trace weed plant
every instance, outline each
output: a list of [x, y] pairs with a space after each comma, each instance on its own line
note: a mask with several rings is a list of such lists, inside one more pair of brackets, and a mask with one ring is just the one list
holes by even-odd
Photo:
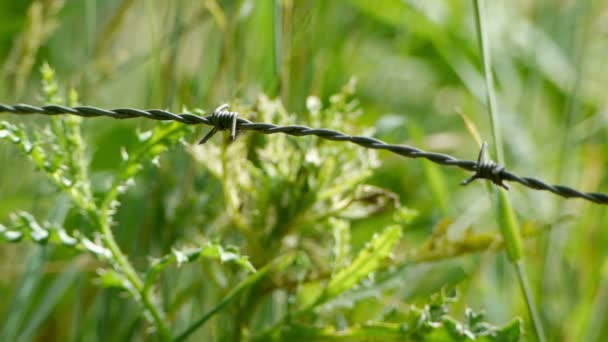
[[[142, 119], [120, 120], [68, 116], [3, 116], [0, 122], [0, 270], [0, 341], [50, 340], [217, 340], [287, 341], [312, 340], [513, 341], [543, 339], [537, 327], [544, 326], [548, 340], [601, 340], [606, 337], [604, 308], [608, 290], [604, 259], [606, 210], [598, 205], [561, 199], [514, 186], [508, 197], [474, 183], [466, 188], [455, 186], [469, 175], [419, 160], [408, 160], [347, 144], [305, 137], [240, 133], [234, 142], [222, 133], [201, 146], [195, 143], [207, 132], [197, 127]], [[548, 2], [531, 3], [487, 2], [481, 17], [475, 15], [478, 1], [271, 1], [146, 2], [129, 0], [73, 2], [38, 0], [28, 3], [0, 1], [0, 62], [3, 66], [0, 102], [170, 109], [202, 115], [224, 101], [249, 120], [283, 125], [298, 124], [381, 138], [473, 159], [483, 137], [509, 169], [593, 191], [606, 191], [605, 98], [599, 88], [608, 76], [599, 65], [608, 45], [598, 26], [607, 4], [591, 1], [561, 4], [558, 11]], [[531, 280], [520, 280], [528, 291], [524, 296], [510, 262], [524, 265]], [[485, 19], [485, 55], [478, 45], [479, 19]], [[574, 30], [559, 29], [558, 21]]]

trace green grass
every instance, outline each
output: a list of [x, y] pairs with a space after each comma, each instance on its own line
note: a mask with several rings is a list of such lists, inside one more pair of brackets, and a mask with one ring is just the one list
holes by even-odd
[[[543, 326], [531, 291], [529, 281], [525, 269], [522, 251], [521, 229], [506, 191], [497, 186], [491, 189], [496, 194], [497, 220], [505, 245], [507, 255], [514, 267], [522, 291], [537, 340], [542, 342], [546, 340]], [[487, 19], [483, 0], [474, 0], [475, 18], [479, 44], [483, 60], [487, 102], [491, 125], [495, 153], [500, 165], [504, 165], [505, 161], [502, 140], [501, 125], [499, 119], [496, 90], [495, 90], [489, 37], [487, 31]], [[484, 154], [483, 147], [480, 153]], [[480, 159], [486, 157], [482, 155]]]
[[[604, 311], [608, 290], [605, 256], [607, 211], [602, 206], [514, 186], [496, 205], [481, 183], [457, 186], [469, 173], [317, 138], [243, 133], [232, 143], [221, 133], [202, 146], [194, 145], [208, 130], [141, 119], [124, 120], [2, 115], [0, 126], [0, 271], [0, 340], [9, 340], [311, 340], [467, 340], [536, 341], [529, 303], [510, 264], [522, 257], [547, 341], [601, 341], [608, 338]], [[404, 143], [473, 160], [479, 151], [474, 132], [489, 142], [497, 161], [515, 172], [589, 191], [607, 192], [606, 98], [608, 41], [603, 23], [608, 6], [602, 1], [485, 2], [485, 29], [493, 63], [486, 65], [479, 49], [474, 1], [248, 1], [156, 2], [125, 0], [75, 2], [51, 1], [0, 1], [0, 103], [81, 103], [107, 108], [126, 107], [208, 111], [227, 101], [247, 119], [280, 124], [301, 124], [372, 136], [393, 143]], [[503, 240], [508, 221], [521, 238]], [[497, 220], [495, 205], [509, 213]], [[488, 110], [500, 115], [488, 121]]]

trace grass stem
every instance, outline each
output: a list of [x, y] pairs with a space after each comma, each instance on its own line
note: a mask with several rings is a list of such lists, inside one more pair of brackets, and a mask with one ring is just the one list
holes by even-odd
[[492, 70], [492, 62], [488, 37], [483, 12], [483, 0], [474, 0], [475, 18], [476, 27], [478, 34], [478, 44], [482, 53], [483, 71], [485, 80], [486, 92], [486, 99], [489, 111], [493, 140], [494, 150], [498, 163], [504, 165], [504, 158], [502, 142], [502, 137], [498, 120], [498, 106], [496, 97], [496, 93], [494, 85], [494, 78]]
[[[533, 298], [528, 279], [525, 272], [523, 261], [523, 254], [521, 251], [521, 240], [519, 226], [513, 209], [506, 193], [500, 189], [498, 195], [498, 214], [497, 216], [509, 259], [513, 263], [518, 279], [522, 293], [525, 299], [528, 310], [536, 336], [537, 340], [541, 342], [545, 342], [544, 330]], [[505, 161], [500, 128], [500, 124], [498, 120], [498, 109], [496, 93], [494, 86], [494, 80], [492, 70], [492, 63], [488, 36], [484, 19], [484, 15], [483, 0], [474, 0], [475, 18], [476, 26], [478, 34], [478, 41], [482, 56], [486, 90], [486, 97], [492, 129], [494, 151], [500, 165], [504, 165]]]
[[527, 275], [525, 271], [525, 267], [522, 260], [513, 263], [515, 267], [521, 290], [524, 296], [530, 317], [533, 323], [537, 339], [541, 342], [545, 342], [546, 339], [543, 326], [540, 317], [539, 313], [537, 310], [532, 293]]

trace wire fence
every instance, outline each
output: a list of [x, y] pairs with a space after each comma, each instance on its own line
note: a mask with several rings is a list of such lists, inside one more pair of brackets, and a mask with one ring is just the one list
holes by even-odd
[[316, 136], [323, 139], [334, 141], [347, 141], [369, 149], [385, 150], [409, 158], [422, 158], [437, 164], [447, 166], [455, 166], [475, 173], [469, 178], [460, 184], [465, 185], [476, 179], [486, 179], [497, 185], [509, 189], [505, 182], [515, 182], [532, 189], [548, 191], [566, 198], [579, 198], [600, 204], [608, 204], [608, 194], [593, 192], [583, 192], [573, 188], [561, 185], [551, 185], [536, 178], [519, 176], [486, 158], [485, 154], [486, 144], [482, 145], [477, 161], [464, 160], [445, 154], [425, 151], [412, 146], [400, 144], [390, 144], [374, 138], [362, 136], [354, 136], [328, 129], [321, 129], [298, 125], [279, 126], [271, 123], [257, 123], [238, 117], [238, 113], [228, 111], [228, 105], [223, 105], [217, 108], [211, 115], [201, 116], [189, 113], [176, 114], [163, 110], [155, 109], [145, 110], [129, 108], [105, 109], [87, 106], [68, 107], [59, 105], [47, 105], [38, 107], [26, 104], [5, 105], [0, 103], [0, 113], [10, 113], [22, 115], [33, 114], [52, 115], [71, 114], [83, 117], [96, 117], [103, 116], [118, 119], [126, 119], [139, 117], [162, 121], [175, 121], [185, 124], [193, 125], [202, 124], [211, 126], [212, 130], [199, 142], [204, 144], [216, 131], [231, 130], [231, 139], [235, 139], [238, 131], [253, 131], [265, 134], [272, 134], [281, 133], [293, 136]]

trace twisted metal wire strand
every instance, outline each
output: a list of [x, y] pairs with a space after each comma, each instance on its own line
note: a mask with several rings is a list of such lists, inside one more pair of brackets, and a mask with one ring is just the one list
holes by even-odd
[[25, 104], [6, 105], [0, 103], [0, 113], [57, 115], [62, 114], [71, 114], [83, 117], [92, 117], [105, 116], [117, 119], [125, 119], [139, 117], [155, 120], [165, 121], [169, 120], [192, 125], [201, 124], [212, 126], [212, 130], [201, 142], [208, 140], [216, 131], [231, 129], [231, 137], [235, 136], [237, 131], [254, 131], [265, 134], [281, 133], [294, 136], [304, 136], [313, 135], [323, 139], [334, 141], [347, 141], [366, 148], [388, 151], [409, 158], [423, 158], [440, 165], [455, 166], [468, 171], [475, 171], [474, 175], [461, 184], [465, 185], [476, 179], [486, 179], [491, 181], [495, 184], [507, 188], [503, 181], [516, 182], [531, 189], [548, 191], [566, 198], [579, 198], [600, 204], [608, 204], [608, 194], [593, 192], [584, 192], [562, 185], [552, 185], [531, 177], [521, 177], [490, 161], [483, 160], [486, 145], [482, 146], [478, 161], [461, 160], [446, 154], [429, 152], [407, 145], [389, 144], [374, 138], [348, 135], [340, 132], [327, 129], [319, 129], [298, 125], [280, 126], [268, 123], [257, 123], [238, 117], [235, 112], [228, 112], [226, 104], [221, 106], [211, 115], [200, 116], [189, 113], [176, 114], [163, 110], [154, 109], [144, 110], [129, 108], [120, 108], [108, 110], [94, 107], [86, 106], [69, 107], [57, 105], [47, 105], [39, 107]]

